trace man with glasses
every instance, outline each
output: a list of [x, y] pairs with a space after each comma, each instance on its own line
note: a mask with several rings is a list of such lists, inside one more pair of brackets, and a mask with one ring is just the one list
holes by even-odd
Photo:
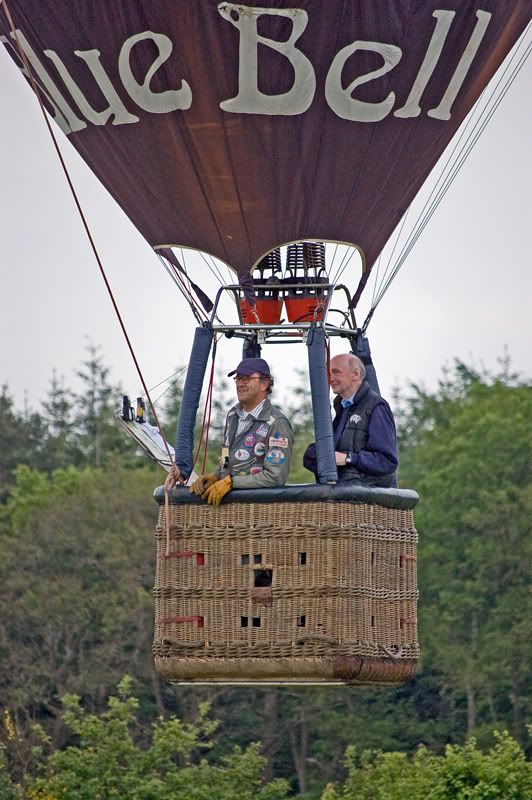
[[246, 358], [227, 376], [235, 379], [238, 403], [229, 410], [225, 423], [224, 440], [219, 468], [214, 473], [200, 476], [189, 489], [212, 505], [219, 505], [224, 496], [232, 489], [268, 488], [284, 485], [288, 477], [292, 458], [293, 436], [290, 422], [280, 410], [271, 404], [269, 398], [274, 382], [267, 362], [261, 358]]

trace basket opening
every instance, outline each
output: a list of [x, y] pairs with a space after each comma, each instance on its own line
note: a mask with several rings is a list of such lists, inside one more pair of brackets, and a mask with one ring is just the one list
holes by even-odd
[[254, 576], [254, 587], [272, 587], [273, 569], [260, 569], [255, 571]]

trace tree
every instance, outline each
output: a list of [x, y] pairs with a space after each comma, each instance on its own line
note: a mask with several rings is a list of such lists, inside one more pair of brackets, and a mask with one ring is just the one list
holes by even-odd
[[76, 406], [75, 418], [78, 441], [83, 453], [84, 463], [96, 467], [100, 467], [107, 463], [113, 455], [118, 455], [132, 463], [137, 460], [127, 438], [120, 430], [112, 416], [121, 405], [122, 391], [120, 387], [109, 383], [109, 369], [104, 364], [98, 347], [89, 342], [87, 346], [87, 358], [82, 364], [83, 368], [76, 373], [83, 383], [84, 390], [75, 396]]
[[421, 746], [411, 758], [400, 752], [385, 753], [368, 751], [360, 753], [353, 746], [346, 752], [346, 766], [348, 775], [343, 786], [337, 789], [330, 784], [322, 794], [322, 800], [388, 800], [392, 798], [407, 798], [411, 800], [525, 800], [532, 795], [532, 764], [526, 760], [523, 749], [505, 732], [494, 734], [497, 743], [486, 753], [479, 751], [474, 737], [461, 746], [447, 746], [443, 756], [433, 754]]
[[4, 502], [14, 481], [16, 467], [21, 463], [36, 467], [40, 464], [42, 445], [46, 430], [43, 418], [35, 412], [26, 411], [22, 415], [15, 410], [13, 399], [8, 390], [8, 386], [4, 384], [0, 389], [0, 483], [0, 502]]
[[425, 661], [439, 672], [443, 690], [453, 699], [455, 713], [468, 734], [487, 732], [495, 723], [509, 725], [514, 735], [524, 742], [524, 722], [530, 709], [525, 688], [532, 652], [525, 630], [532, 608], [527, 590], [527, 565], [530, 560], [529, 518], [532, 487], [532, 426], [532, 396], [529, 385], [509, 376], [510, 383], [476, 373], [457, 363], [454, 383], [448, 377], [433, 396], [416, 388], [402, 427], [403, 441], [408, 440], [402, 474], [419, 489], [422, 498], [415, 516], [420, 533], [421, 590], [420, 625]]
[[153, 705], [157, 687], [151, 655], [154, 556], [153, 533], [157, 510], [149, 499], [155, 481], [152, 470], [126, 471], [115, 464], [107, 471], [69, 469], [55, 472], [51, 477], [19, 466], [16, 485], [4, 510], [5, 533], [0, 540], [0, 606], [5, 609], [0, 630], [0, 707], [10, 708], [16, 727], [24, 733], [34, 720], [42, 722], [56, 744], [63, 737], [59, 698], [70, 691], [80, 695], [88, 705], [98, 710], [113, 685], [132, 665]]
[[170, 797], [180, 800], [211, 800], [215, 790], [217, 800], [283, 800], [287, 795], [287, 784], [281, 780], [265, 784], [261, 777], [265, 761], [259, 754], [257, 745], [251, 745], [244, 750], [237, 748], [218, 763], [210, 764], [200, 755], [212, 747], [211, 737], [217, 725], [207, 717], [208, 707], [202, 705], [197, 720], [187, 724], [175, 717], [152, 723], [150, 739], [143, 744], [133, 734], [139, 703], [131, 694], [131, 681], [125, 677], [119, 685], [118, 695], [110, 698], [107, 710], [98, 715], [89, 714], [83, 710], [77, 696], [65, 696], [65, 723], [80, 743], [52, 753], [43, 766], [44, 776], [28, 780], [27, 795], [32, 800], [44, 800], [49, 797], [60, 797], [64, 800], [90, 800], [115, 797], [125, 800], [165, 800]]
[[42, 467], [48, 472], [71, 465], [80, 463], [82, 458], [80, 450], [75, 440], [74, 404], [75, 400], [73, 393], [65, 387], [63, 378], [59, 379], [54, 369], [46, 398], [43, 404], [47, 429], [44, 441]]

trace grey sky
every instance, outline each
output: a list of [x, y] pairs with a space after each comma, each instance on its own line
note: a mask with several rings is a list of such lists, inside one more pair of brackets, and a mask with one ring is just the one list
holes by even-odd
[[[455, 356], [493, 369], [506, 344], [516, 367], [530, 375], [530, 305], [532, 294], [530, 239], [532, 220], [531, 102], [532, 64], [529, 58], [375, 315], [369, 333], [383, 394], [389, 394], [391, 387], [412, 380], [434, 386], [444, 363]], [[132, 396], [137, 393], [139, 382], [36, 101], [2, 47], [0, 54], [2, 97], [2, 124], [0, 129], [2, 278], [0, 298], [0, 380], [7, 382], [20, 408], [27, 390], [30, 405], [39, 408], [54, 367], [69, 386], [77, 385], [73, 374], [83, 357], [87, 338], [101, 346], [104, 359]], [[63, 149], [90, 226], [150, 387], [187, 362], [194, 324], [191, 313], [149, 247], [66, 141]], [[294, 366], [307, 364], [304, 345], [266, 347], [263, 354], [273, 364], [281, 393], [293, 380]], [[224, 340], [219, 347], [219, 364], [228, 371], [239, 359], [240, 345]], [[209, 274], [198, 280], [214, 294], [216, 287]], [[358, 267], [349, 277], [352, 287], [359, 279]]]

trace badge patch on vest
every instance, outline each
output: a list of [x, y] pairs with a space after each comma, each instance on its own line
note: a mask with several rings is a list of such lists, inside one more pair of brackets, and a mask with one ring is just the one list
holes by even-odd
[[350, 418], [349, 421], [351, 422], [358, 423], [361, 419], [362, 418], [361, 416], [357, 414], [353, 414]]
[[286, 461], [286, 455], [282, 450], [278, 449], [273, 449], [268, 452], [266, 459], [269, 463], [275, 465], [280, 465]]
[[235, 459], [242, 462], [245, 461], [249, 460], [251, 456], [250, 452], [244, 449], [238, 449], [235, 453], [234, 455]]
[[262, 467], [252, 467], [250, 470], [250, 474], [253, 475], [257, 475], [261, 473], [262, 473], [263, 469]]
[[228, 460], [229, 454], [229, 448], [224, 446], [221, 450], [220, 460], [219, 463], [221, 467], [225, 467]]
[[264, 442], [258, 442], [255, 446], [253, 451], [255, 455], [259, 457], [263, 456], [266, 451], [266, 446]]
[[269, 438], [269, 447], [272, 448], [278, 447], [283, 448], [288, 448], [289, 444], [288, 438], [279, 436], [277, 434], [273, 434], [275, 435]]
[[256, 440], [256, 439], [255, 435], [250, 433], [250, 434], [246, 435], [244, 439], [244, 443], [245, 447], [249, 447], [250, 448], [255, 444]]
[[269, 429], [267, 424], [261, 423], [256, 430], [256, 435], [260, 437], [265, 437], [267, 434]]

